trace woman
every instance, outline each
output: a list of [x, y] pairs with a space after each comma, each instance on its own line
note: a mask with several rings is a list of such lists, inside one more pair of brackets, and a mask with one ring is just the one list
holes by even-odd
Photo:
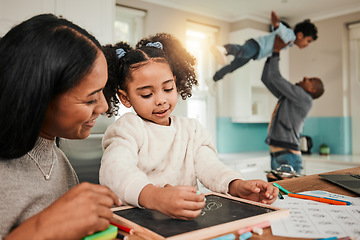
[[78, 184], [78, 178], [66, 157], [55, 144], [55, 138], [80, 139], [88, 137], [97, 117], [108, 108], [102, 92], [107, 80], [107, 70], [106, 61], [98, 41], [83, 29], [66, 20], [50, 14], [36, 16], [14, 27], [0, 40], [0, 123], [2, 127], [0, 131], [0, 205], [0, 239], [79, 239], [94, 232], [104, 230], [109, 226], [109, 220], [112, 215], [111, 206], [121, 204], [114, 194], [107, 187], [86, 183]]

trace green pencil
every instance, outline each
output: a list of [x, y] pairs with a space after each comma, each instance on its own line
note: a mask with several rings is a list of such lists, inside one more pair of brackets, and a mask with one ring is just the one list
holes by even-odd
[[283, 188], [283, 187], [276, 183], [273, 183], [274, 186], [278, 188], [280, 189], [278, 190], [280, 190], [287, 194], [291, 193], [291, 192]]

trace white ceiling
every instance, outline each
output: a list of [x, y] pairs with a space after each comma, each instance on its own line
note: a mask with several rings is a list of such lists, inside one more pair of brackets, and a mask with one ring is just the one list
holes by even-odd
[[304, 19], [309, 18], [313, 21], [316, 21], [360, 11], [360, 0], [141, 0], [152, 3], [198, 14], [229, 22], [233, 22], [245, 19], [251, 19], [266, 23], [268, 23], [270, 18], [270, 12], [273, 10], [281, 17], [285, 19], [289, 24], [293, 24]]

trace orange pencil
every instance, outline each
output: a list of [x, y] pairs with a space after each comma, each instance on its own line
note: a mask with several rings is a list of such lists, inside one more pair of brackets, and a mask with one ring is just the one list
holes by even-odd
[[295, 193], [289, 193], [288, 196], [291, 197], [297, 198], [311, 200], [326, 203], [336, 205], [351, 205], [351, 202], [346, 201], [342, 200], [333, 199], [324, 197], [320, 197], [308, 195]]

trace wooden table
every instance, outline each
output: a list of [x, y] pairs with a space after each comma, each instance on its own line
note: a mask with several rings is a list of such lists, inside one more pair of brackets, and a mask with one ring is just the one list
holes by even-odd
[[[310, 175], [306, 176], [285, 180], [275, 181], [286, 189], [292, 192], [300, 192], [316, 190], [321, 190], [330, 192], [344, 195], [354, 197], [360, 197], [352, 192], [338, 186], [323, 179], [317, 175]], [[264, 232], [262, 236], [257, 235], [253, 234], [252, 240], [262, 239], [271, 240], [287, 240], [292, 238], [285, 237], [273, 236], [271, 232], [271, 228], [269, 227], [265, 229], [264, 228]], [[360, 174], [360, 167], [352, 168], [330, 172], [325, 174]], [[308, 240], [308, 238], [295, 238], [298, 240], [304, 239]]]
[[[290, 179], [278, 181], [277, 182], [286, 189], [292, 192], [299, 192], [315, 190], [321, 190], [330, 192], [349, 196], [354, 197], [358, 197], [358, 195], [329, 182], [323, 179], [317, 175], [310, 175], [308, 176], [304, 176], [297, 178]], [[274, 236], [272, 235], [270, 227], [264, 229], [264, 233], [260, 236], [255, 234], [249, 240], [288, 240], [293, 238]], [[330, 172], [325, 174], [360, 174], [360, 167], [352, 168]], [[129, 240], [144, 240], [136, 235], [130, 235], [123, 233], [125, 235], [129, 236]], [[298, 240], [308, 240], [308, 238], [295, 238]]]

